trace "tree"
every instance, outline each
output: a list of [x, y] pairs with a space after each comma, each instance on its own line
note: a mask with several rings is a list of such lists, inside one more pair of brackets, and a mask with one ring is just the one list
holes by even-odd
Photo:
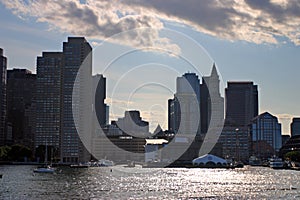
[[11, 145], [11, 149], [8, 153], [8, 156], [11, 161], [24, 161], [25, 156], [27, 158], [33, 157], [32, 156], [32, 151], [27, 147], [22, 145], [16, 144], [12, 146]]
[[284, 157], [286, 158], [284, 159], [288, 159], [292, 161], [300, 162], [300, 151], [292, 151], [287, 153], [286, 153]]
[[8, 156], [11, 149], [11, 147], [7, 146], [4, 146], [0, 147], [0, 161], [8, 161], [9, 160], [9, 156]]

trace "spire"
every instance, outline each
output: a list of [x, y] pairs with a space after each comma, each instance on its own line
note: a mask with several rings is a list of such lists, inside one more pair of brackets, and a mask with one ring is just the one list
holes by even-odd
[[218, 77], [218, 74], [215, 63], [213, 63], [213, 65], [211, 73], [211, 77], [215, 76]]

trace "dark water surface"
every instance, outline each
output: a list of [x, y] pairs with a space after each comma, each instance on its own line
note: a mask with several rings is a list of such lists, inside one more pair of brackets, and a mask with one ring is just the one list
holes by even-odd
[[139, 167], [131, 168], [125, 168], [121, 166], [81, 169], [59, 168], [57, 173], [53, 174], [35, 174], [32, 172], [35, 166], [0, 166], [0, 174], [4, 174], [0, 182], [0, 199], [40, 199], [44, 200], [61, 199], [300, 199], [300, 171], [284, 170], [275, 170], [268, 168], [247, 166], [242, 169], [194, 169], [176, 168], [154, 169], [144, 169]]

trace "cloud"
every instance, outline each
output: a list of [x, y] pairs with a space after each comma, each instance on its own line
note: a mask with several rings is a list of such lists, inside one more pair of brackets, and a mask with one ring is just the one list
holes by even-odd
[[15, 14], [21, 17], [32, 17], [36, 18], [38, 22], [44, 22], [49, 23], [50, 27], [70, 34], [83, 35], [92, 38], [104, 40], [116, 34], [127, 33], [114, 38], [113, 42], [140, 48], [149, 48], [178, 49], [178, 47], [167, 38], [160, 35], [160, 31], [165, 27], [164, 21], [171, 21], [188, 25], [199, 31], [216, 37], [233, 41], [242, 40], [259, 44], [264, 43], [270, 43], [275, 44], [279, 43], [279, 37], [283, 37], [298, 45], [300, 44], [300, 4], [298, 0], [186, 0], [86, 0], [84, 4], [77, 0], [46, 0], [42, 1], [28, 0], [9, 0], [11, 1], [0, 0], [3, 4]]

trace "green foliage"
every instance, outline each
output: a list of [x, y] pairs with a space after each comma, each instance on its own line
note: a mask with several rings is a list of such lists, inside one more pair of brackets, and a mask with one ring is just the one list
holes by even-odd
[[4, 146], [0, 147], [0, 161], [5, 161], [9, 160], [9, 159], [8, 155], [11, 149], [11, 147], [7, 146]]
[[16, 144], [9, 147], [10, 146], [4, 146], [0, 147], [0, 160], [3, 161], [24, 161], [24, 159], [25, 157], [30, 158], [32, 157], [32, 151], [27, 147], [22, 145]]
[[284, 159], [288, 159], [292, 161], [300, 162], [300, 151], [292, 151], [287, 153], [286, 153], [284, 157], [286, 158]]

